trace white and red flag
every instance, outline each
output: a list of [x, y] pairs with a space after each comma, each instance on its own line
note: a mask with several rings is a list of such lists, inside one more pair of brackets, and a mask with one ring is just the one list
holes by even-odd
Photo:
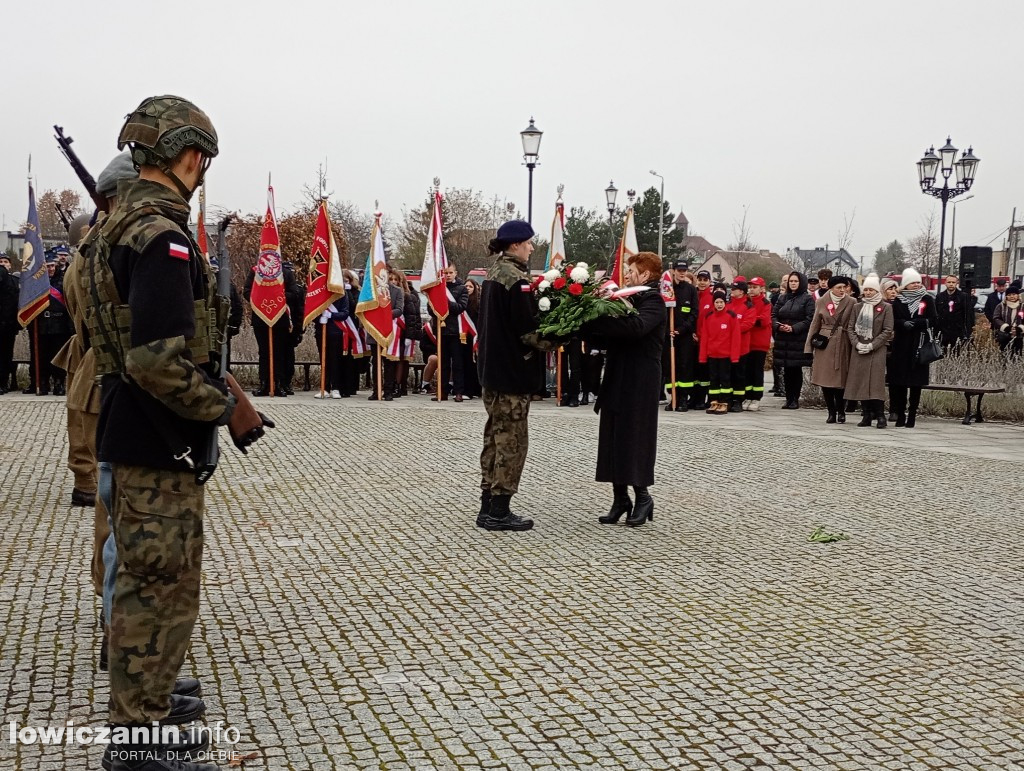
[[621, 287], [625, 285], [625, 268], [628, 258], [640, 252], [638, 245], [633, 214], [633, 208], [631, 205], [626, 211], [626, 218], [622, 237], [616, 255], [612, 271], [609, 279]]
[[356, 312], [365, 330], [383, 350], [387, 350], [395, 333], [395, 327], [393, 321], [389, 285], [389, 278], [384, 248], [379, 214], [377, 214], [371, 238], [371, 246], [366, 263], [363, 283], [356, 308]]
[[670, 271], [665, 271], [662, 276], [659, 289], [663, 299], [667, 308], [671, 308], [676, 306], [676, 299], [674, 289], [674, 282], [673, 277]]
[[269, 326], [276, 324], [285, 313], [287, 309], [284, 286], [282, 259], [280, 249], [280, 239], [274, 205], [273, 188], [268, 185], [268, 202], [260, 238], [260, 255], [253, 269], [255, 274], [250, 301], [253, 312]]
[[344, 294], [344, 280], [339, 253], [330, 223], [326, 201], [322, 199], [314, 234], [309, 267], [309, 275], [304, 308], [303, 327], [305, 327]]
[[425, 255], [421, 273], [420, 290], [427, 298], [428, 303], [434, 314], [440, 320], [445, 319], [449, 313], [448, 295], [444, 270], [448, 265], [442, 234], [442, 197], [439, 191], [435, 189], [432, 215], [427, 236]]

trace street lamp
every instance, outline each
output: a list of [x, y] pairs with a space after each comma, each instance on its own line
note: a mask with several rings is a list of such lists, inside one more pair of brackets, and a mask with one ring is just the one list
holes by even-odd
[[663, 251], [664, 209], [664, 177], [653, 170], [649, 172], [661, 180], [661, 186], [659, 204], [659, 212], [658, 253], [659, 259], [663, 259]]
[[[946, 144], [940, 148], [937, 156], [933, 145], [917, 163], [920, 184], [922, 192], [940, 199], [942, 206], [938, 268], [939, 281], [937, 283], [936, 296], [941, 289], [942, 263], [944, 252], [946, 209], [948, 201], [969, 191], [973, 184], [979, 160], [974, 154], [971, 147], [957, 160], [958, 149], [953, 146], [948, 135]], [[942, 173], [943, 183], [941, 189], [935, 186], [938, 172]], [[949, 187], [949, 179], [955, 170], [956, 180], [953, 187]]]
[[534, 168], [538, 165], [539, 149], [543, 132], [535, 127], [534, 117], [531, 117], [527, 128], [520, 132], [522, 142], [524, 162], [528, 169], [529, 174], [528, 197], [528, 221], [532, 226], [532, 185]]
[[613, 253], [615, 248], [613, 226], [613, 215], [616, 204], [616, 199], [618, 191], [615, 187], [613, 181], [610, 181], [609, 187], [605, 189], [606, 201], [609, 219], [609, 229], [611, 244], [611, 249]]

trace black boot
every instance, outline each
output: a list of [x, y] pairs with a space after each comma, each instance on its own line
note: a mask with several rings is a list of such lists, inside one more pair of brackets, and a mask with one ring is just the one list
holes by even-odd
[[208, 751], [210, 735], [208, 730], [198, 726], [185, 730], [179, 730], [178, 741], [174, 743], [130, 744], [108, 744], [101, 759], [101, 767], [107, 771], [217, 771], [217, 766], [195, 762], [191, 760]]
[[510, 512], [511, 495], [491, 495], [491, 512], [484, 520], [482, 527], [487, 530], [494, 531], [526, 531], [532, 529], [534, 522], [529, 519], [519, 517]]
[[633, 504], [628, 494], [628, 485], [613, 485], [614, 501], [608, 514], [598, 517], [599, 524], [616, 524], [623, 514], [630, 515], [633, 509]]
[[836, 416], [835, 399], [830, 389], [823, 388], [823, 397], [827, 412], [826, 424], [832, 424], [836, 423]]
[[907, 415], [905, 423], [905, 427], [910, 428], [915, 427], [916, 423], [916, 413], [913, 411], [909, 411]]
[[199, 680], [191, 677], [179, 677], [176, 680], [172, 693], [178, 695], [192, 697], [200, 700], [202, 694], [202, 688]]
[[481, 490], [481, 506], [476, 521], [476, 525], [479, 527], [485, 527], [485, 520], [490, 515], [491, 509], [491, 494], [489, 490]]
[[907, 418], [905, 426], [909, 428], [915, 427], [916, 421], [916, 414], [918, 409], [920, 398], [920, 388], [910, 389]]
[[632, 513], [627, 517], [626, 524], [631, 527], [643, 525], [647, 521], [653, 521], [653, 514], [654, 502], [646, 487], [640, 487], [634, 486], [635, 503]]
[[849, 410], [854, 413], [858, 408], [856, 402], [846, 400], [841, 392], [834, 397], [837, 416], [837, 423], [841, 424], [845, 424], [846, 420], [846, 414], [850, 404], [855, 405]]
[[872, 423], [872, 412], [865, 408], [862, 413], [862, 418], [857, 425], [859, 427], [869, 427]]
[[895, 423], [896, 427], [904, 427], [906, 423], [906, 415], [902, 412], [896, 413]]
[[269, 396], [269, 386], [266, 384], [261, 384], [260, 387], [252, 392], [252, 396], [262, 397]]
[[740, 413], [743, 411], [742, 406], [742, 399], [733, 399], [728, 409], [728, 412], [733, 413]]
[[877, 410], [875, 414], [877, 419], [877, 428], [882, 429], [887, 428], [887, 424], [886, 415], [884, 409], [879, 409], [881, 410]]

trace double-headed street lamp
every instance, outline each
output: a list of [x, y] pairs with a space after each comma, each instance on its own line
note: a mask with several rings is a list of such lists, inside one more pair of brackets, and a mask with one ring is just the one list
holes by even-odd
[[653, 170], [649, 172], [661, 180], [661, 187], [660, 191], [658, 221], [659, 219], [658, 246], [658, 253], [659, 259], [663, 259], [664, 204], [664, 177]]
[[609, 187], [605, 189], [606, 201], [609, 219], [609, 229], [611, 244], [611, 251], [614, 252], [615, 246], [613, 224], [613, 215], [615, 208], [617, 195], [618, 191], [615, 187], [613, 181], [610, 181]]
[[538, 165], [539, 149], [543, 132], [535, 127], [534, 117], [531, 117], [527, 128], [520, 132], [522, 142], [524, 162], [529, 171], [528, 198], [528, 221], [532, 226], [532, 188], [534, 168]]
[[[944, 243], [946, 212], [946, 207], [949, 200], [969, 191], [973, 184], [979, 159], [974, 155], [972, 146], [957, 160], [958, 149], [952, 145], [948, 136], [947, 141], [937, 156], [933, 145], [917, 163], [920, 184], [922, 192], [940, 199], [942, 206], [938, 269], [937, 296], [942, 286], [942, 262], [944, 254]], [[941, 170], [943, 184], [941, 188], [935, 186], [937, 174]], [[948, 181], [955, 169], [956, 181], [954, 186], [950, 188]]]

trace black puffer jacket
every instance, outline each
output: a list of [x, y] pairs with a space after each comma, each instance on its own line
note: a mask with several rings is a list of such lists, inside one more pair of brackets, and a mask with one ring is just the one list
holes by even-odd
[[[812, 363], [812, 354], [804, 352], [807, 335], [814, 316], [815, 298], [807, 290], [807, 278], [799, 272], [791, 274], [799, 277], [800, 284], [796, 292], [786, 291], [772, 308], [772, 324], [774, 339], [773, 360], [779, 367], [809, 367]], [[779, 329], [781, 324], [792, 326], [792, 332], [784, 332]]]
[[403, 335], [403, 339], [412, 340], [420, 340], [422, 337], [422, 332], [423, 326], [421, 314], [421, 301], [419, 293], [410, 287], [410, 290], [404, 295], [404, 303], [403, 316], [405, 324], [405, 329]]

